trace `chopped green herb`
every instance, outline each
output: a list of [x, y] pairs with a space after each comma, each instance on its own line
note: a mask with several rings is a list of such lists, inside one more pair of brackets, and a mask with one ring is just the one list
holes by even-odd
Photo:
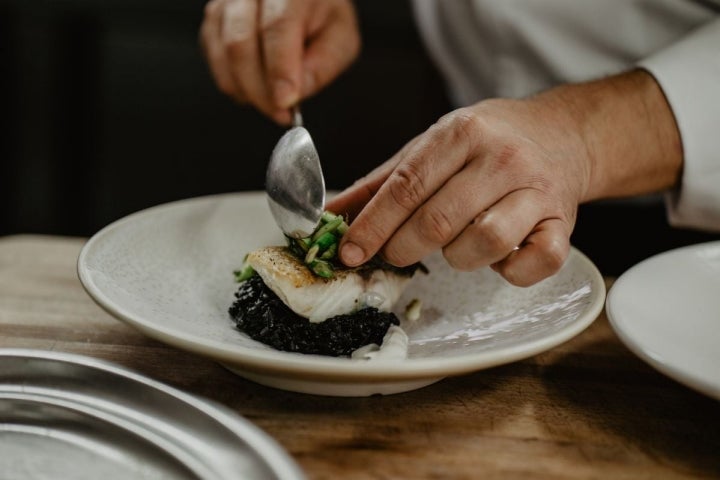
[[338, 245], [337, 243], [332, 243], [327, 249], [326, 251], [321, 254], [319, 258], [323, 260], [328, 260], [332, 259], [336, 257]]
[[287, 237], [288, 246], [293, 255], [303, 260], [310, 270], [317, 275], [326, 278], [332, 278], [334, 269], [333, 264], [338, 265], [337, 252], [341, 236], [349, 228], [343, 215], [337, 215], [327, 211], [322, 214], [320, 222], [313, 234], [305, 238], [299, 239]]
[[317, 275], [324, 278], [333, 278], [333, 268], [330, 263], [322, 260], [316, 259], [309, 265], [312, 271]]
[[256, 273], [252, 266], [248, 263], [247, 258], [248, 260], [248, 254], [246, 254], [243, 259], [243, 263], [240, 269], [233, 271], [234, 276], [237, 283], [241, 283], [249, 279]]
[[313, 243], [318, 246], [323, 251], [327, 249], [331, 246], [337, 243], [338, 239], [334, 234], [330, 232], [326, 232]]
[[306, 255], [304, 260], [306, 264], [311, 264], [315, 259], [320, 249], [319, 245], [315, 244], [308, 250], [307, 255]]
[[[309, 270], [318, 276], [326, 279], [333, 278], [335, 270], [341, 270], [347, 268], [339, 260], [337, 256], [340, 240], [349, 227], [345, 218], [341, 215], [336, 215], [327, 211], [322, 214], [320, 223], [313, 234], [301, 239], [286, 237], [289, 251], [307, 266]], [[370, 269], [381, 268], [405, 275], [411, 275], [418, 269], [427, 274], [427, 269], [421, 262], [407, 267], [396, 267], [385, 262], [379, 256], [375, 256], [362, 266], [355, 268]], [[255, 271], [248, 263], [246, 254], [241, 268], [233, 272], [238, 283], [242, 283], [255, 275]]]

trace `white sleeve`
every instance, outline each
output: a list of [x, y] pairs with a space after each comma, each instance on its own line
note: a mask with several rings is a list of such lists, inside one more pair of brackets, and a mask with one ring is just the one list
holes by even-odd
[[649, 71], [660, 85], [673, 111], [680, 131], [684, 155], [684, 163], [681, 183], [678, 189], [665, 195], [669, 222], [675, 226], [720, 231], [720, 17], [695, 30], [678, 41], [639, 62], [639, 66]]

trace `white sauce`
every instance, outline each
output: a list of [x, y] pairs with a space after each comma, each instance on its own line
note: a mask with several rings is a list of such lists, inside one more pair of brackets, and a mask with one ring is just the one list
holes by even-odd
[[383, 339], [382, 346], [375, 344], [366, 345], [358, 349], [351, 354], [351, 358], [357, 360], [402, 360], [407, 358], [409, 340], [407, 335], [401, 327], [392, 324]]

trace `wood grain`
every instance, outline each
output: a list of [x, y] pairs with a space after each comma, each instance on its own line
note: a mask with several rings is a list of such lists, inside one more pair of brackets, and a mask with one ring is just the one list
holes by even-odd
[[35, 236], [0, 237], [0, 348], [33, 348], [71, 352], [109, 360], [189, 392], [219, 401], [263, 428], [289, 451], [310, 479], [493, 479], [720, 478], [720, 404], [659, 374], [630, 353], [616, 338], [603, 313], [589, 329], [569, 342], [530, 359], [460, 377], [450, 378], [414, 392], [389, 396], [351, 399], [296, 394], [268, 388], [246, 381], [213, 362], [154, 341], [109, 316], [92, 302], [76, 278], [76, 260], [84, 239]]

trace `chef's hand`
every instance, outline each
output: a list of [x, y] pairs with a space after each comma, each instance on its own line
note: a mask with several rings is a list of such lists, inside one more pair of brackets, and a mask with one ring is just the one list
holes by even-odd
[[327, 209], [354, 218], [340, 245], [340, 259], [349, 266], [360, 265], [378, 252], [390, 263], [401, 267], [418, 261], [434, 250], [441, 249], [446, 260], [455, 269], [468, 271], [489, 265], [511, 283], [520, 286], [529, 286], [557, 272], [567, 258], [579, 203], [603, 197], [636, 195], [673, 186], [681, 173], [682, 153], [675, 120], [656, 81], [643, 70], [587, 84], [564, 86], [524, 100], [489, 100], [450, 113], [404, 147], [399, 153], [328, 203]]
[[214, 79], [219, 89], [239, 102], [251, 104], [280, 124], [288, 124], [291, 120], [290, 108], [304, 98], [312, 95], [327, 85], [352, 63], [359, 53], [360, 40], [354, 8], [350, 0], [212, 0], [206, 4], [204, 19], [200, 31], [200, 41]]

